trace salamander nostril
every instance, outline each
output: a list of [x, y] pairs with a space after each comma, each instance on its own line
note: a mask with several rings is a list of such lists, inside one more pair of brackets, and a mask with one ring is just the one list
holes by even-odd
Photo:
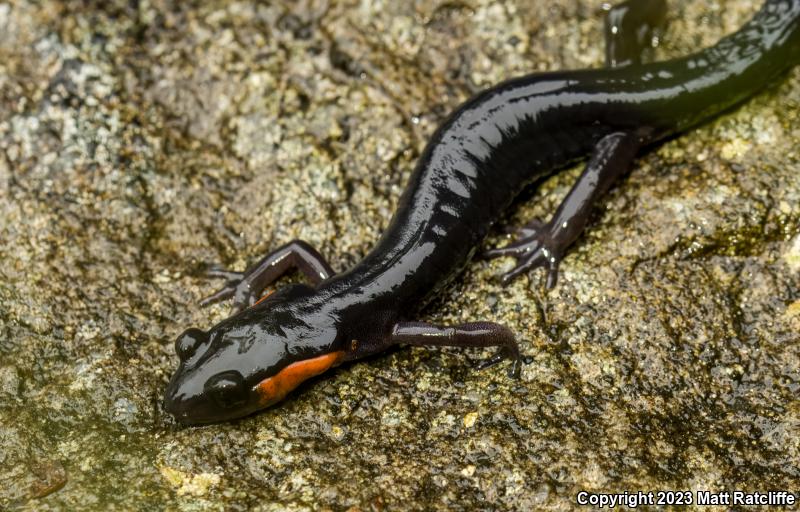
[[175, 350], [180, 360], [184, 361], [192, 356], [200, 345], [207, 340], [208, 335], [202, 330], [195, 328], [190, 328], [185, 331], [176, 339], [175, 346]]

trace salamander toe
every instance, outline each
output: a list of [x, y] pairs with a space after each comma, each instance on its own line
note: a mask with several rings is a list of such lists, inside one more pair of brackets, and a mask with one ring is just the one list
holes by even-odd
[[517, 239], [503, 247], [486, 250], [483, 254], [484, 258], [489, 259], [508, 256], [516, 259], [517, 263], [514, 268], [501, 276], [502, 285], [507, 285], [521, 274], [539, 267], [547, 268], [546, 288], [551, 289], [557, 284], [558, 270], [562, 256], [567, 245], [559, 228], [553, 228], [550, 223], [544, 223], [538, 219], [534, 219], [516, 231]]

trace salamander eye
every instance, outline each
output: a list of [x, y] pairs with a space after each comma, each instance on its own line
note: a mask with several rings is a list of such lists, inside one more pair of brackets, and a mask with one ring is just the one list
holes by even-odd
[[246, 401], [247, 395], [242, 375], [238, 371], [232, 370], [217, 374], [208, 379], [204, 386], [204, 391], [211, 396], [220, 407], [227, 408], [233, 407]]
[[190, 328], [185, 331], [176, 339], [175, 346], [176, 353], [181, 361], [184, 361], [190, 358], [196, 351], [199, 346], [206, 341], [208, 337], [206, 333], [199, 329], [195, 328]]

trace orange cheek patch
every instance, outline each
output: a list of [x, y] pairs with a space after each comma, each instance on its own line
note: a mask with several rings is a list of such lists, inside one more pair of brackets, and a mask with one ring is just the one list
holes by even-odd
[[275, 292], [274, 291], [273, 289], [272, 291], [270, 291], [261, 297], [258, 301], [254, 303], [252, 307], [258, 304], [263, 301]]
[[263, 407], [276, 403], [282, 399], [302, 382], [325, 371], [337, 363], [343, 356], [345, 352], [335, 352], [328, 354], [292, 363], [273, 376], [263, 380], [255, 387], [260, 397], [259, 405]]

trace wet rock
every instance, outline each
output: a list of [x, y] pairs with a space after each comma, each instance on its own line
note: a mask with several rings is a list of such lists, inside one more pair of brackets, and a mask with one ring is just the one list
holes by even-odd
[[[537, 272], [502, 289], [495, 278], [510, 262], [477, 262], [427, 310], [425, 319], [446, 322], [491, 319], [512, 327], [532, 361], [515, 382], [500, 368], [476, 373], [471, 364], [487, 354], [463, 350], [401, 349], [311, 381], [279, 406], [239, 422], [189, 429], [177, 426], [159, 405], [167, 380], [177, 363], [172, 341], [187, 325], [206, 327], [228, 314], [225, 305], [200, 310], [196, 302], [215, 288], [201, 273], [212, 262], [240, 268], [292, 237], [307, 239], [343, 270], [367, 252], [386, 225], [417, 156], [435, 127], [457, 103], [485, 86], [525, 72], [601, 65], [602, 8], [595, 2], [345, 2], [309, 0], [274, 4], [133, 2], [0, 2], [0, 482], [0, 508], [32, 510], [123, 507], [190, 510], [425, 509], [569, 509], [578, 490], [737, 489], [793, 489], [798, 486], [800, 329], [800, 183], [797, 118], [800, 80], [797, 69], [742, 107], [643, 156], [606, 199], [587, 232], [568, 254], [557, 289], [545, 292]], [[734, 30], [755, 10], [751, 2], [669, 2], [673, 21], [655, 56], [681, 56]], [[521, 199], [504, 221], [513, 224], [551, 212], [580, 171], [576, 168], [554, 176]], [[486, 245], [505, 241], [495, 232]]]

